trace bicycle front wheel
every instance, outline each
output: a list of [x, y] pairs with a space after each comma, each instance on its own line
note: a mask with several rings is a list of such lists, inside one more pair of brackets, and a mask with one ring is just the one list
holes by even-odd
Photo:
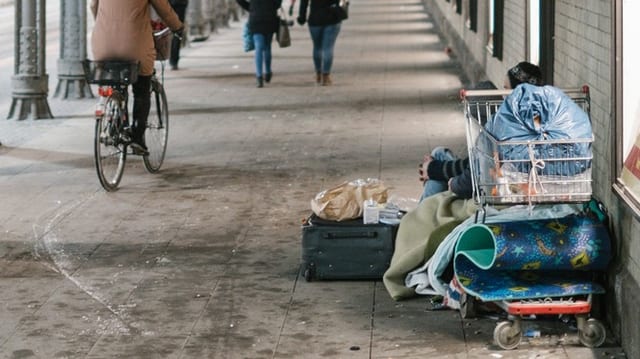
[[145, 134], [145, 141], [149, 154], [143, 157], [144, 165], [148, 172], [155, 173], [159, 170], [163, 162], [165, 156], [168, 138], [169, 124], [169, 116], [166, 95], [162, 86], [159, 82], [152, 85], [150, 113], [147, 120], [147, 124]]
[[120, 124], [122, 114], [118, 101], [112, 97], [106, 100], [104, 114], [96, 119], [94, 142], [94, 151], [95, 163], [98, 177], [103, 188], [108, 191], [116, 191], [123, 174], [126, 158], [126, 145], [120, 140], [121, 132]]

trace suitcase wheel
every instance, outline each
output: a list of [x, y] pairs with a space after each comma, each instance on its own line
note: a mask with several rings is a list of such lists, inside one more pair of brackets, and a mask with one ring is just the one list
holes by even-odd
[[304, 271], [304, 277], [307, 282], [311, 282], [313, 277], [313, 268], [309, 267], [307, 267]]
[[472, 296], [466, 293], [462, 293], [460, 300], [460, 311], [462, 318], [466, 319], [475, 318], [476, 316], [476, 299]]

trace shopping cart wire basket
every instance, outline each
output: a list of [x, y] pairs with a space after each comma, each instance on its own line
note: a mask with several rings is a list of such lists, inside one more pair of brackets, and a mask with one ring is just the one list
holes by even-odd
[[[582, 202], [590, 201], [592, 193], [591, 164], [592, 158], [591, 147], [594, 137], [586, 138], [554, 139], [542, 140], [515, 140], [499, 141], [492, 134], [485, 130], [484, 123], [496, 113], [503, 102], [503, 97], [510, 94], [511, 90], [462, 90], [461, 94], [466, 122], [466, 131], [474, 195], [477, 202], [482, 206], [487, 205], [553, 203]], [[578, 89], [562, 90], [566, 94], [590, 116], [590, 103], [588, 86]], [[508, 157], [508, 153], [519, 150], [520, 156]]]

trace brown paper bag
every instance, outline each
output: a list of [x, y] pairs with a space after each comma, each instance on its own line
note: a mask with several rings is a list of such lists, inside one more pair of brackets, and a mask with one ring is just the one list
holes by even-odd
[[318, 193], [311, 201], [311, 207], [313, 212], [319, 217], [326, 220], [340, 221], [358, 218], [362, 216], [363, 209], [362, 206], [365, 200], [372, 199], [378, 203], [386, 203], [388, 196], [387, 189], [382, 182], [376, 179], [369, 179], [365, 180], [360, 179], [342, 183], [336, 186]]

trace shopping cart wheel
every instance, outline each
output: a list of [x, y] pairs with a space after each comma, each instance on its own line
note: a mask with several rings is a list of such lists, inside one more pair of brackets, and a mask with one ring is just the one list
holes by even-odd
[[476, 305], [475, 298], [463, 292], [460, 299], [460, 311], [462, 318], [466, 319], [469, 318], [474, 318], [476, 315]]
[[507, 350], [511, 350], [517, 348], [520, 343], [522, 338], [520, 327], [509, 321], [504, 321], [499, 323], [498, 323], [494, 330], [494, 340], [497, 345], [501, 348]]
[[578, 328], [578, 334], [579, 340], [585, 347], [593, 348], [601, 346], [604, 342], [606, 338], [606, 330], [603, 324], [598, 320], [594, 318], [591, 318], [587, 320], [582, 328]]

